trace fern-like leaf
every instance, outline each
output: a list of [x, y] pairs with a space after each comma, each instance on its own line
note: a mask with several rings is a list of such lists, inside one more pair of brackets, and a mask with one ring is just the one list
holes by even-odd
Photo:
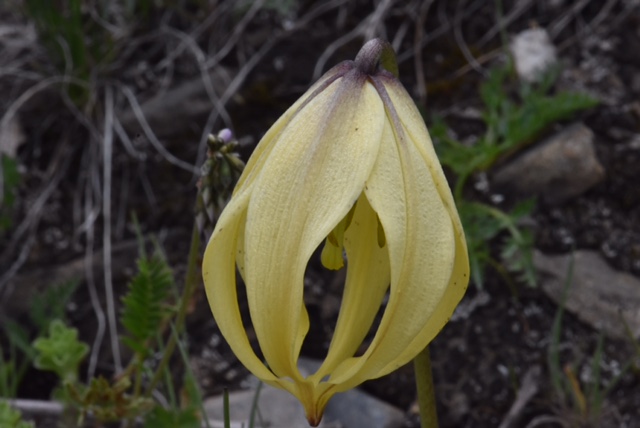
[[166, 304], [171, 290], [174, 284], [173, 275], [166, 261], [158, 256], [152, 256], [148, 258], [141, 258], [138, 262], [138, 274], [130, 281], [128, 293], [123, 298], [123, 308], [121, 321], [128, 334], [123, 340], [125, 344], [137, 353], [145, 357], [148, 353], [148, 341], [156, 336], [163, 320], [167, 314]]

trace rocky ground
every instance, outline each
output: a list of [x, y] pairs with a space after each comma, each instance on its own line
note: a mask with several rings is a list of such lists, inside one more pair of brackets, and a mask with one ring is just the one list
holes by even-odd
[[[32, 298], [49, 285], [78, 277], [82, 282], [67, 307], [67, 315], [89, 344], [96, 338], [96, 308], [90, 304], [93, 290], [103, 290], [106, 227], [115, 295], [121, 294], [133, 272], [137, 249], [130, 213], [137, 213], [144, 235], [156, 234], [178, 278], [183, 278], [195, 195], [195, 171], [204, 158], [203, 135], [230, 126], [239, 138], [245, 159], [263, 133], [320, 73], [341, 60], [353, 58], [363, 41], [377, 35], [388, 39], [397, 47], [401, 79], [423, 110], [443, 116], [460, 140], [471, 143], [483, 132], [478, 87], [489, 69], [504, 60], [506, 47], [524, 30], [543, 29], [562, 69], [555, 90], [584, 91], [599, 100], [598, 106], [551, 127], [523, 152], [473, 180], [468, 197], [495, 201], [498, 207], [506, 206], [521, 194], [536, 194], [538, 203], [527, 223], [535, 231], [537, 288], [507, 282], [498, 272], [489, 271], [484, 289], [471, 285], [457, 312], [431, 346], [441, 427], [640, 427], [639, 343], [640, 335], [640, 86], [640, 3], [634, 0], [587, 1], [443, 1], [342, 1], [324, 2], [256, 2], [257, 6], [234, 10], [227, 3], [198, 10], [191, 5], [180, 13], [158, 10], [154, 26], [130, 34], [131, 42], [96, 84], [94, 97], [79, 110], [50, 79], [61, 78], [31, 23], [10, 6], [0, 6], [0, 65], [1, 118], [0, 151], [19, 159], [22, 181], [12, 214], [15, 225], [0, 235], [0, 315], [22, 320]], [[328, 412], [325, 427], [352, 427], [371, 417], [370, 427], [418, 427], [411, 366], [361, 386], [368, 395], [350, 395]], [[188, 321], [190, 359], [206, 395], [216, 400], [223, 388], [254, 391], [256, 386], [223, 341], [199, 290]], [[325, 355], [339, 307], [340, 281], [311, 262], [305, 297], [312, 326], [302, 351], [310, 367]], [[559, 345], [560, 375], [570, 390], [557, 391], [548, 360], [554, 321], [564, 301], [567, 310], [562, 317]], [[19, 391], [21, 398], [48, 400], [54, 377], [31, 369]], [[107, 188], [102, 135], [108, 110], [118, 120]], [[112, 375], [113, 368], [107, 338], [96, 358], [98, 371]], [[594, 382], [606, 393], [600, 406], [588, 401]], [[290, 405], [265, 389], [266, 407]], [[502, 194], [501, 181], [516, 187]], [[105, 205], [104, 192], [111, 191], [110, 204]], [[596, 358], [599, 340], [603, 341], [601, 357]], [[362, 409], [353, 423], [353, 409]], [[252, 392], [237, 400], [252, 399]]]

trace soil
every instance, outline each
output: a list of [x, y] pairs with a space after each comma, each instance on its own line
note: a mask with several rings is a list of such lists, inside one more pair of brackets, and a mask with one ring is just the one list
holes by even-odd
[[[267, 7], [252, 18], [219, 66], [238, 71], [273, 29], [280, 38], [257, 64], [227, 104], [230, 123], [241, 142], [241, 153], [245, 160], [264, 131], [307, 88], [319, 57], [331, 43], [358, 26], [378, 8], [385, 17], [374, 34], [392, 39], [404, 33], [398, 51], [401, 79], [424, 110], [450, 116], [448, 123], [461, 139], [482, 133], [482, 122], [458, 117], [450, 112], [481, 108], [477, 90], [485, 71], [501, 58], [502, 46], [495, 16], [514, 17], [503, 27], [507, 37], [534, 25], [550, 30], [564, 68], [557, 86], [586, 91], [603, 100], [599, 106], [576, 117], [594, 131], [597, 154], [606, 172], [606, 179], [582, 195], [556, 207], [538, 204], [533, 215], [536, 247], [548, 253], [563, 253], [576, 249], [595, 249], [615, 268], [640, 276], [640, 56], [640, 4], [636, 1], [472, 2], [435, 0], [423, 18], [414, 12], [427, 2], [389, 2], [389, 9], [364, 1], [344, 2], [311, 20], [303, 30], [289, 34], [283, 31], [319, 4], [299, 1], [286, 12]], [[489, 272], [485, 289], [470, 286], [459, 311], [431, 345], [441, 427], [498, 427], [523, 388], [524, 375], [532, 373], [537, 394], [518, 413], [514, 427], [640, 427], [640, 394], [638, 362], [623, 370], [638, 355], [632, 342], [604, 338], [601, 386], [617, 382], [605, 397], [599, 417], [594, 408], [582, 412], [566, 390], [563, 397], [554, 387], [547, 360], [553, 322], [559, 308], [538, 288], [508, 286], [496, 272]], [[100, 188], [100, 162], [102, 149], [67, 101], [50, 91], [24, 106], [19, 117], [26, 137], [17, 154], [23, 173], [18, 202], [13, 212], [15, 227], [0, 234], [0, 271], [18, 277], [33, 271], [51, 272], [85, 256], [88, 248], [102, 249], [103, 229], [100, 192], [92, 192], [91, 179]], [[184, 276], [196, 181], [191, 173], [170, 164], [143, 135], [131, 135], [132, 149], [113, 146], [112, 245], [136, 239], [129, 213], [136, 212], [144, 235], [167, 235], [162, 244], [178, 278]], [[190, 341], [189, 352], [205, 395], [217, 395], [225, 388], [241, 388], [247, 373], [220, 336], [200, 289], [187, 323]], [[335, 278], [312, 260], [304, 294], [312, 325], [302, 353], [312, 358], [324, 358], [331, 335], [341, 291]], [[600, 333], [564, 313], [560, 346], [563, 374], [584, 394], [593, 375], [592, 368]], [[418, 427], [412, 369], [408, 365], [387, 376], [363, 384], [364, 390], [406, 411], [405, 428]], [[142, 101], [166, 90], [159, 75], [146, 74], [147, 81], [141, 81], [135, 67], [153, 68], [168, 52], [148, 42], [138, 46], [142, 61], [131, 55], [119, 65], [123, 80], [132, 85]], [[91, 344], [97, 324], [85, 280], [69, 303], [67, 316], [80, 330], [81, 338]], [[207, 118], [196, 117], [178, 133], [163, 140], [168, 150], [182, 160], [204, 156], [197, 143]], [[20, 388], [20, 397], [47, 399], [54, 385], [54, 376], [31, 369]], [[200, 76], [197, 61], [183, 53], [171, 81], [171, 88]], [[10, 95], [0, 107], [0, 116], [29, 84], [0, 73], [0, 88]], [[363, 40], [363, 33], [338, 47], [322, 69], [354, 57]], [[115, 292], [121, 295], [132, 272], [134, 255], [116, 267]], [[414, 33], [421, 18], [423, 23], [422, 71], [416, 79]], [[190, 32], [187, 16], [158, 13], [157, 22], [168, 16], [166, 24]], [[107, 375], [114, 374], [108, 346], [104, 342], [97, 370]], [[204, 51], [222, 48], [219, 40], [194, 35]], [[24, 17], [0, 8], [0, 19], [22, 25]], [[229, 32], [241, 21], [219, 21], [214, 34]], [[32, 210], [39, 210], [37, 219], [26, 224], [27, 233], [19, 229]], [[479, 71], [469, 66], [469, 54], [478, 59]], [[117, 110], [127, 107], [125, 97], [116, 97]], [[144, 162], [132, 155], [130, 151], [146, 153]], [[420, 87], [426, 87], [427, 98], [420, 101]], [[224, 127], [220, 119], [209, 127]], [[36, 201], [49, 191], [41, 206]], [[96, 144], [88, 150], [85, 140]]]

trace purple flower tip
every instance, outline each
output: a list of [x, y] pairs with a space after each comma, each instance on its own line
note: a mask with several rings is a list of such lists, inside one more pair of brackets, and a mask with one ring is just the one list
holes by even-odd
[[230, 142], [233, 137], [233, 133], [230, 129], [227, 128], [221, 129], [218, 134], [218, 138], [224, 142], [225, 143], [226, 143]]

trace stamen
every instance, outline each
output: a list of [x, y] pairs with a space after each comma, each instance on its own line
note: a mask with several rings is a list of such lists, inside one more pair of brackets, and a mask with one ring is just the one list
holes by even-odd
[[333, 229], [326, 238], [324, 247], [321, 254], [321, 261], [324, 267], [331, 270], [339, 270], [344, 266], [343, 253], [344, 251], [343, 244], [345, 225], [345, 219], [343, 219]]
[[338, 270], [344, 267], [343, 250], [343, 246], [337, 246], [333, 245], [328, 237], [325, 242], [321, 255], [321, 261], [323, 266], [328, 269], [333, 270]]
[[321, 255], [321, 261], [324, 267], [331, 270], [338, 270], [344, 267], [344, 259], [343, 255], [344, 251], [344, 234], [350, 225], [353, 218], [357, 201], [351, 208], [347, 214], [334, 228], [327, 237]]
[[348, 230], [354, 215], [356, 204], [357, 206], [357, 200], [347, 214], [344, 220], [345, 224], [344, 231]]

